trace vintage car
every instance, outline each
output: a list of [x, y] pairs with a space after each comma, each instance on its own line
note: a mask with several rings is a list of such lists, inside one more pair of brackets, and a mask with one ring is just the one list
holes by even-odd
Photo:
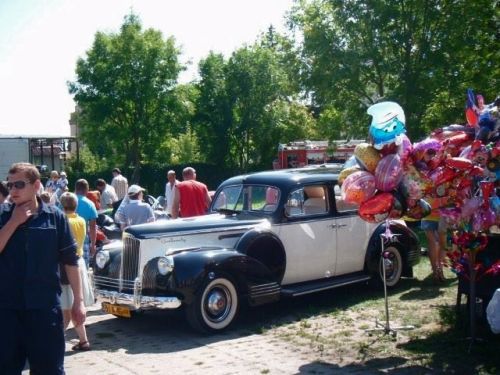
[[308, 168], [254, 173], [231, 178], [222, 183], [215, 193], [208, 215], [198, 217], [163, 221], [133, 226], [124, 231], [122, 241], [107, 245], [96, 254], [92, 278], [96, 295], [106, 312], [119, 316], [129, 317], [135, 312], [151, 309], [175, 309], [184, 307], [189, 324], [200, 331], [218, 331], [227, 328], [235, 318], [242, 302], [257, 305], [275, 301], [286, 296], [297, 296], [350, 284], [366, 282], [371, 279], [380, 281], [384, 263], [388, 287], [396, 285], [402, 276], [412, 277], [412, 267], [419, 259], [418, 241], [414, 233], [401, 222], [388, 221], [392, 234], [384, 245], [383, 258], [381, 234], [386, 233], [386, 224], [371, 224], [361, 220], [357, 214], [357, 207], [342, 200], [335, 171], [325, 168]]

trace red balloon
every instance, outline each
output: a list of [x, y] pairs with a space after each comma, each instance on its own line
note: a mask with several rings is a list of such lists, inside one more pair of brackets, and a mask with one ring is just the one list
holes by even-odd
[[379, 151], [382, 156], [386, 156], [388, 155], [397, 153], [398, 149], [398, 146], [394, 143], [390, 143], [392, 144], [387, 144], [383, 146], [381, 150]]
[[466, 119], [468, 124], [475, 127], [478, 123], [478, 117], [476, 113], [473, 109], [474, 108], [467, 108], [466, 112], [465, 113]]
[[450, 168], [446, 168], [446, 167], [441, 166], [433, 170], [429, 175], [429, 177], [434, 184], [436, 186], [437, 186], [450, 181], [454, 179], [455, 178], [457, 173]]
[[481, 167], [477, 166], [473, 166], [472, 170], [469, 172], [469, 176], [479, 177], [484, 175], [484, 169]]
[[466, 158], [460, 157], [453, 157], [445, 160], [445, 165], [451, 168], [453, 168], [464, 171], [471, 169], [473, 165], [472, 161]]
[[390, 213], [393, 208], [394, 202], [394, 196], [390, 193], [384, 192], [382, 193], [378, 193], [374, 196], [361, 204], [359, 208], [359, 214], [362, 219], [368, 222], [373, 223], [378, 223], [383, 221], [389, 217]]

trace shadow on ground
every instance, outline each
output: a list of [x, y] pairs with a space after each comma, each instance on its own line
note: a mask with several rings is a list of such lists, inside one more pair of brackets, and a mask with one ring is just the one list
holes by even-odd
[[[208, 345], [222, 341], [228, 341], [262, 333], [269, 329], [297, 322], [321, 314], [326, 314], [338, 310], [347, 310], [361, 303], [372, 301], [380, 303], [383, 298], [383, 291], [359, 284], [292, 299], [287, 299], [273, 304], [256, 307], [242, 306], [239, 317], [230, 331], [212, 335], [204, 335], [194, 332], [187, 323], [181, 311], [168, 312], [162, 311], [152, 311], [136, 316], [131, 319], [122, 319], [102, 314], [98, 309], [89, 314], [98, 320], [86, 327], [94, 350], [101, 350], [111, 352], [125, 349], [127, 354], [158, 353], [166, 353], [179, 352]], [[343, 366], [325, 361], [316, 361], [302, 366], [299, 370], [299, 374], [372, 373], [409, 374], [440, 373], [469, 374], [480, 370], [484, 373], [500, 373], [500, 356], [497, 351], [500, 346], [500, 337], [491, 334], [485, 322], [478, 322], [478, 337], [482, 337], [486, 341], [474, 343], [469, 354], [469, 342], [465, 341], [468, 330], [468, 318], [464, 307], [458, 317], [453, 306], [436, 306], [440, 311], [442, 330], [435, 333], [424, 333], [421, 338], [415, 333], [408, 342], [397, 344], [399, 349], [409, 353], [408, 358], [395, 356], [367, 360], [359, 364], [352, 364]], [[420, 280], [409, 279], [403, 281], [397, 289], [390, 292], [391, 296], [396, 297], [402, 301], [408, 300], [438, 300], [442, 293], [443, 285], [437, 286], [429, 279]], [[452, 286], [455, 281], [451, 280], [444, 287]], [[381, 357], [391, 353], [381, 353]], [[68, 357], [75, 353], [69, 352]]]

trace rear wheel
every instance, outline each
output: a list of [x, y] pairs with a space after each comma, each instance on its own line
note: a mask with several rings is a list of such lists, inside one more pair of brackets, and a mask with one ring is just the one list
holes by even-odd
[[186, 307], [186, 314], [188, 322], [194, 329], [204, 332], [215, 332], [223, 330], [231, 324], [236, 316], [239, 305], [239, 300], [237, 291], [232, 281], [227, 278], [221, 277], [215, 279], [206, 281], [199, 293], [191, 304]]
[[397, 285], [401, 278], [403, 267], [403, 262], [402, 257], [400, 251], [397, 247], [393, 245], [388, 245], [384, 250], [383, 256], [380, 260], [379, 265], [379, 278], [380, 282], [383, 282], [383, 266], [385, 266], [386, 282], [388, 287], [393, 287]]

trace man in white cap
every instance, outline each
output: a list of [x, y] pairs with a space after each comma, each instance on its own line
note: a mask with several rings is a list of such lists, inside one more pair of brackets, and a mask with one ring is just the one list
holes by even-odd
[[119, 219], [119, 223], [122, 230], [129, 226], [154, 221], [155, 219], [153, 210], [149, 204], [143, 202], [143, 195], [144, 189], [138, 185], [133, 184], [128, 188], [127, 195], [130, 202], [124, 205], [120, 211]]

